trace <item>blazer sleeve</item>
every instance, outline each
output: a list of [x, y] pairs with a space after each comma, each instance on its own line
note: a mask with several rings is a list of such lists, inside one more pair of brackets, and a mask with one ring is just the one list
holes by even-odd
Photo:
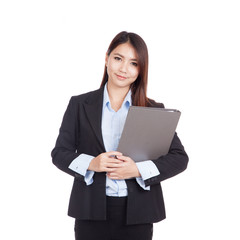
[[[160, 174], [154, 177], [148, 179], [144, 181], [146, 186], [157, 184], [162, 181], [166, 179], [170, 178], [184, 171], [187, 167], [189, 159], [187, 154], [177, 134], [178, 133], [175, 133], [169, 150], [168, 154], [162, 156], [157, 159], [153, 160], [153, 162], [159, 170]], [[149, 106], [151, 107], [164, 108], [164, 104], [155, 102], [154, 100], [150, 99], [149, 100]]]
[[169, 152], [165, 155], [160, 157], [160, 158], [153, 160], [153, 162], [157, 167], [160, 173], [160, 175], [153, 177], [149, 179], [145, 180], [145, 185], [148, 186], [156, 184], [164, 180], [172, 177], [184, 171], [187, 167], [189, 158], [188, 157], [187, 153], [186, 153], [182, 144], [179, 138], [175, 132], [175, 134], [171, 144]]
[[63, 117], [62, 123], [60, 128], [58, 137], [56, 141], [56, 144], [54, 148], [51, 153], [53, 164], [63, 171], [73, 176], [77, 176], [75, 172], [68, 168], [72, 161], [80, 155], [80, 154], [76, 152], [77, 147], [78, 133], [78, 116], [77, 112], [78, 107], [77, 102], [74, 97], [72, 97], [69, 102], [68, 106]]

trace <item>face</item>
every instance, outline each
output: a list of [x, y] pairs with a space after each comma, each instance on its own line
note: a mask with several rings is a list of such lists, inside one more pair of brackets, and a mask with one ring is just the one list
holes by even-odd
[[133, 47], [130, 43], [124, 43], [122, 44], [121, 44], [112, 51], [109, 56], [107, 54], [106, 59], [106, 64], [108, 76], [108, 86], [122, 88], [127, 88], [129, 89], [131, 84], [136, 80], [139, 74], [139, 70], [136, 50]]

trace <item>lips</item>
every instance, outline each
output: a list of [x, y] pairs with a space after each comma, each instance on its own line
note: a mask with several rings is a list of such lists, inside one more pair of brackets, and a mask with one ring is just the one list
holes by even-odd
[[128, 78], [121, 75], [116, 74], [116, 75], [119, 79], [124, 80]]

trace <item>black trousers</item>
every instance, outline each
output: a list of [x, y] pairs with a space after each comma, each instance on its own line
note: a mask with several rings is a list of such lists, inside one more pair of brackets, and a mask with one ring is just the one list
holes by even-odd
[[152, 240], [153, 230], [153, 224], [150, 223], [148, 224], [126, 225], [126, 211], [127, 197], [107, 197], [107, 220], [105, 221], [80, 220], [76, 219], [75, 224], [75, 239], [78, 240]]

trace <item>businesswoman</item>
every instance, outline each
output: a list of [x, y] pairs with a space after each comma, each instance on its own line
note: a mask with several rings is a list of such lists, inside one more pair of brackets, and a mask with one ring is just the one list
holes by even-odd
[[74, 181], [70, 199], [68, 215], [75, 218], [75, 240], [147, 240], [152, 239], [153, 229], [153, 223], [163, 220], [165, 216], [165, 209], [161, 186], [160, 182], [187, 169], [188, 157], [176, 133], [175, 134], [168, 154], [157, 159], [148, 159], [139, 163], [117, 151], [116, 151], [128, 110], [131, 105], [164, 108], [163, 104], [158, 103], [146, 97], [148, 74], [148, 53], [146, 44], [141, 37], [134, 33], [120, 32], [112, 41], [106, 53], [104, 74], [101, 86], [98, 90], [72, 97], [63, 118], [56, 144], [52, 152], [53, 163], [60, 169], [74, 177]]

